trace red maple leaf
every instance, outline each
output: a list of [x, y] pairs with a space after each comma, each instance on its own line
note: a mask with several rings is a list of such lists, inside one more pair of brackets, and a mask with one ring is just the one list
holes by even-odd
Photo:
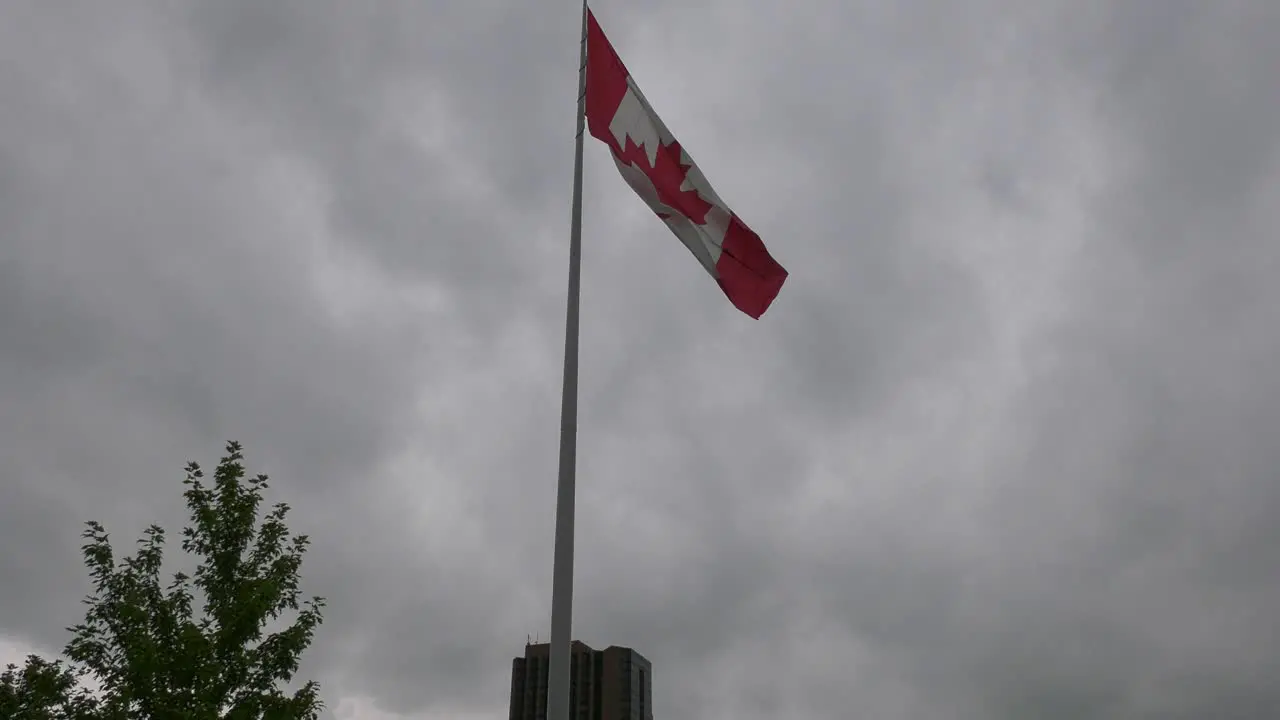
[[[660, 202], [673, 209], [697, 224], [705, 224], [707, 214], [713, 206], [695, 190], [682, 190], [688, 171], [694, 165], [681, 162], [682, 149], [678, 141], [673, 140], [669, 145], [659, 145], [655, 162], [651, 165], [645, 148], [637, 145], [631, 137], [627, 137], [625, 146], [620, 150], [615, 145], [612, 149], [620, 161], [634, 166], [648, 177], [656, 189]], [[660, 217], [666, 218], [668, 214], [660, 213]]]

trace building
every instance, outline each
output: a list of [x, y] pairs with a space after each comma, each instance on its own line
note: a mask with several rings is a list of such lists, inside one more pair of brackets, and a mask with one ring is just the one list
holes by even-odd
[[[613, 646], [599, 652], [577, 640], [571, 646], [570, 692], [571, 714], [573, 720], [652, 720], [652, 669], [649, 661], [633, 649]], [[513, 659], [509, 720], [546, 720], [550, 645], [543, 643], [526, 645], [524, 656]]]

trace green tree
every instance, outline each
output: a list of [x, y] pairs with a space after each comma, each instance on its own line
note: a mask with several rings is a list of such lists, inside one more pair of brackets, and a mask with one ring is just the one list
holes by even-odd
[[[260, 517], [267, 476], [246, 477], [240, 444], [231, 442], [209, 487], [196, 463], [188, 464], [184, 493], [192, 524], [184, 529], [182, 549], [198, 559], [193, 575], [177, 572], [164, 587], [160, 579], [165, 531], [154, 525], [147, 530], [135, 555], [116, 561], [105, 529], [97, 522], [87, 522], [83, 555], [94, 584], [84, 622], [68, 629], [74, 634], [63, 652], [74, 666], [30, 657], [22, 670], [11, 665], [0, 679], [0, 718], [20, 720], [314, 720], [322, 707], [316, 682], [307, 682], [292, 694], [280, 689], [294, 679], [301, 653], [309, 646], [322, 619], [322, 598], [301, 599], [298, 570], [309, 541], [306, 535], [291, 536], [285, 522], [289, 507], [282, 502]], [[97, 690], [88, 694], [81, 678], [91, 678]]]
[[50, 662], [31, 654], [22, 670], [10, 664], [0, 676], [0, 718], [20, 718], [24, 720], [92, 720], [98, 718], [99, 703], [78, 682], [77, 673], [60, 661]]

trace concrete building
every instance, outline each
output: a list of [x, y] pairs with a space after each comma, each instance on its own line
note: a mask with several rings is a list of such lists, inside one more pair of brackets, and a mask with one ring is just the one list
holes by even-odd
[[[599, 652], [577, 640], [571, 646], [570, 705], [573, 720], [652, 720], [652, 670], [650, 662], [633, 649], [613, 646]], [[513, 659], [509, 720], [546, 720], [550, 645], [543, 643], [526, 645], [524, 656]]]

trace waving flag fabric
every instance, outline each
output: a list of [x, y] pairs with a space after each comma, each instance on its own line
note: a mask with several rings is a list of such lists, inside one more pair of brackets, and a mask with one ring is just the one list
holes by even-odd
[[588, 23], [585, 107], [590, 134], [608, 145], [624, 179], [694, 255], [736, 307], [753, 318], [760, 318], [776, 297], [788, 274], [771, 256], [758, 236], [717, 195], [688, 153], [673, 136], [645, 98], [599, 26], [593, 14], [588, 13]]

